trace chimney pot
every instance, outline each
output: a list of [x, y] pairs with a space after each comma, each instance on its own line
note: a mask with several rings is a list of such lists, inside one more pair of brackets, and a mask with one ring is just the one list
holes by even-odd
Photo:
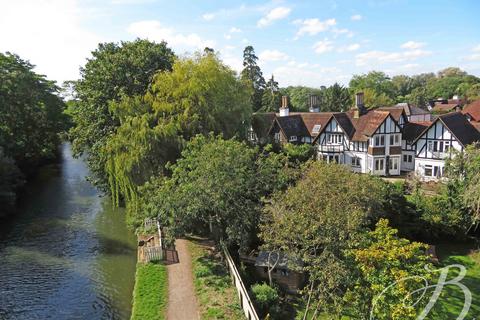
[[281, 117], [286, 116], [290, 115], [289, 114], [288, 100], [288, 96], [282, 96], [282, 101], [280, 111], [280, 115]]
[[355, 103], [356, 107], [363, 107], [364, 105], [364, 93], [362, 92], [358, 92], [357, 94], [356, 92], [355, 99]]

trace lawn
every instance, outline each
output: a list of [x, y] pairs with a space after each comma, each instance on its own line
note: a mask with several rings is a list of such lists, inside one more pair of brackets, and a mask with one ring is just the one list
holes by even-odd
[[[468, 288], [472, 295], [472, 304], [468, 313], [465, 319], [480, 319], [480, 254], [471, 252], [472, 245], [466, 244], [442, 244], [438, 246], [437, 252], [442, 263], [445, 266], [453, 264], [461, 264], [467, 269], [467, 273], [461, 282]], [[433, 309], [430, 318], [433, 319], [456, 319], [460, 313], [463, 307], [465, 299], [462, 289], [456, 285], [450, 284], [444, 288], [442, 294]], [[447, 279], [453, 279], [458, 273], [458, 268], [451, 270]]]
[[204, 246], [197, 242], [190, 241], [189, 247], [192, 257], [193, 274], [195, 289], [200, 309], [201, 319], [228, 319], [235, 320], [246, 319], [240, 306], [236, 290], [233, 285], [225, 264], [221, 261], [217, 255], [213, 255], [206, 246]]
[[166, 306], [168, 301], [168, 279], [166, 266], [160, 263], [149, 263], [145, 264], [137, 264], [135, 287], [133, 297], [133, 307], [131, 320], [143, 320], [147, 319], [152, 320], [156, 320], [165, 319]]

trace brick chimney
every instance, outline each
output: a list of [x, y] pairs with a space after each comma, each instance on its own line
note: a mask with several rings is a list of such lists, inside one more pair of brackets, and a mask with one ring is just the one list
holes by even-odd
[[280, 111], [280, 115], [281, 117], [288, 116], [289, 114], [288, 100], [288, 96], [282, 96]]
[[364, 94], [363, 92], [359, 92], [355, 94], [355, 101], [354, 114], [354, 118], [357, 119], [363, 114], [365, 110], [364, 101]]
[[319, 105], [321, 104], [319, 103], [320, 97], [316, 95], [310, 95], [309, 98], [309, 112], [319, 112], [320, 110]]

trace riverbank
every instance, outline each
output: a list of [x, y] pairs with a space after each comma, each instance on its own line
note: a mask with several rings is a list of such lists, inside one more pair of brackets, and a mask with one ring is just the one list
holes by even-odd
[[152, 262], [144, 264], [137, 264], [133, 297], [133, 304], [131, 320], [141, 320], [145, 319], [158, 320], [162, 320], [166, 318], [166, 311], [168, 296], [168, 279], [166, 266], [161, 263], [155, 263]]

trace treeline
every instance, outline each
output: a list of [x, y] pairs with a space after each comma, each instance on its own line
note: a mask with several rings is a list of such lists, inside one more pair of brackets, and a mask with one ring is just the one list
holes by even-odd
[[456, 67], [449, 67], [436, 73], [425, 73], [411, 76], [401, 75], [390, 77], [383, 72], [377, 71], [371, 71], [365, 74], [353, 75], [347, 88], [337, 83], [330, 86], [321, 86], [317, 88], [302, 86], [290, 86], [282, 89], [272, 75], [270, 79], [266, 81], [260, 68], [257, 63], [258, 58], [255, 54], [253, 47], [249, 46], [244, 49], [244, 69], [241, 74], [242, 78], [250, 81], [252, 90], [251, 103], [255, 112], [277, 112], [280, 106], [281, 95], [287, 95], [290, 99], [290, 106], [293, 111], [309, 111], [308, 98], [313, 94], [322, 98], [321, 111], [347, 111], [353, 104], [352, 98], [356, 92], [363, 91], [365, 105], [370, 108], [393, 105], [397, 103], [406, 102], [421, 107], [426, 107], [429, 101], [440, 98], [448, 99], [454, 96], [472, 101], [480, 98], [480, 78], [469, 74]]
[[34, 66], [27, 61], [23, 60], [18, 56], [7, 52], [6, 54], [0, 53], [0, 217], [5, 215], [12, 211], [15, 205], [17, 192], [24, 184], [27, 177], [33, 173], [40, 164], [55, 158], [59, 141], [59, 133], [65, 129], [68, 122], [63, 112], [64, 106], [62, 99], [58, 96], [59, 88], [51, 81], [33, 71]]

